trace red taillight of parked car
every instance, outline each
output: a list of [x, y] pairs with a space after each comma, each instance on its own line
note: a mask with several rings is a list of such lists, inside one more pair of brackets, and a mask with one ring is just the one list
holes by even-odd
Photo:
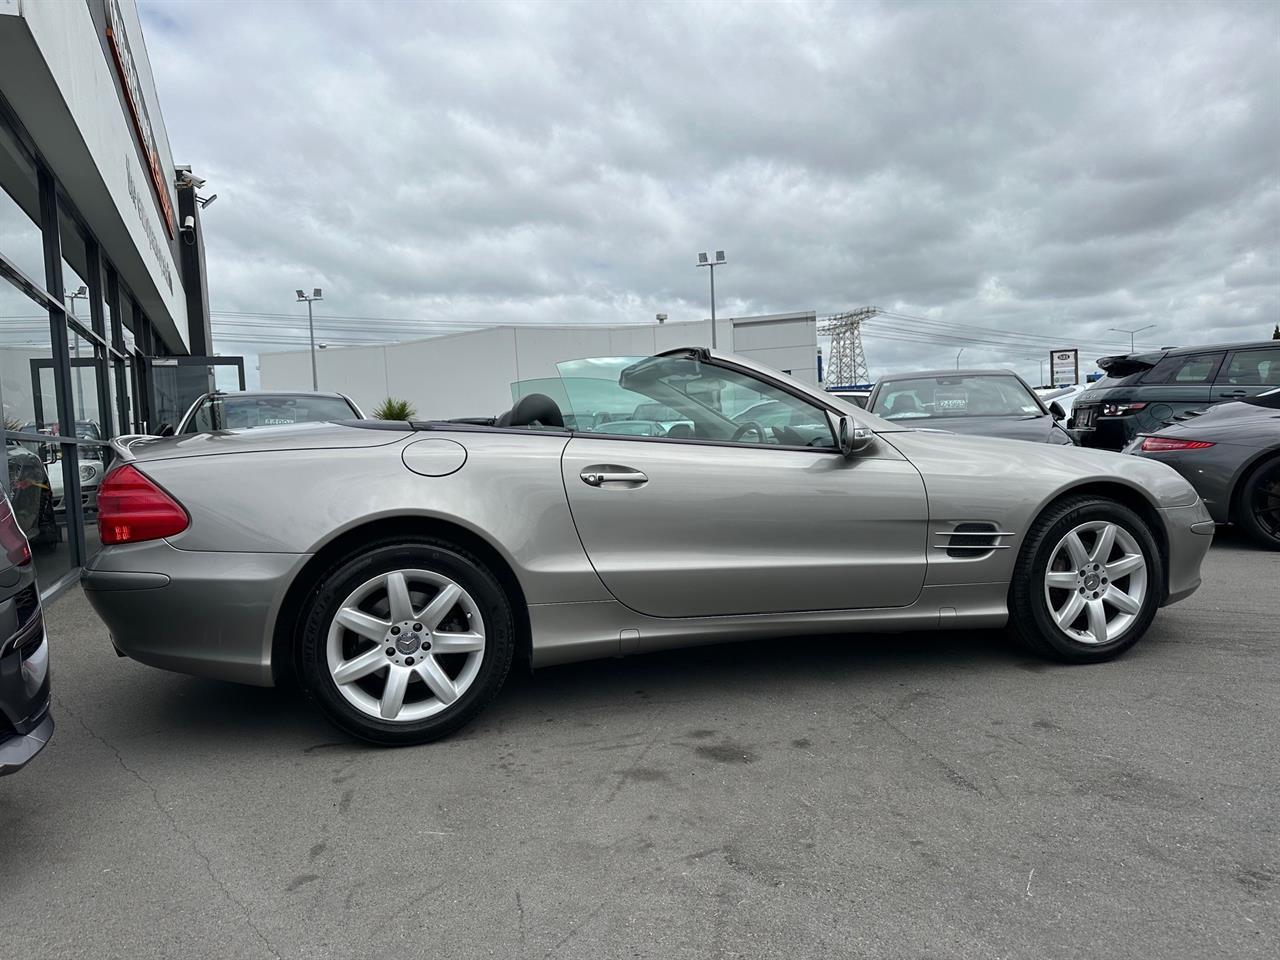
[[158, 539], [175, 535], [188, 528], [190, 521], [187, 511], [159, 486], [132, 465], [125, 465], [109, 473], [101, 484], [98, 494], [99, 526], [101, 541], [104, 545], [130, 543]]
[[1180, 439], [1156, 436], [1147, 436], [1142, 441], [1141, 448], [1142, 452], [1163, 452], [1202, 449], [1214, 446], [1213, 442]]
[[10, 504], [4, 496], [0, 494], [0, 547], [10, 565], [22, 566], [31, 562], [32, 556], [28, 542], [17, 521]]

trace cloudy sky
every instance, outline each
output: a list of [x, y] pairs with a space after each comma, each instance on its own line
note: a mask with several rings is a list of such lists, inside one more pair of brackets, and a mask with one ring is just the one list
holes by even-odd
[[707, 274], [693, 266], [698, 250], [726, 249], [730, 263], [717, 273], [718, 312], [734, 316], [810, 308], [824, 314], [869, 304], [948, 325], [877, 320], [866, 339], [872, 372], [950, 362], [967, 339], [965, 363], [1011, 362], [1035, 377], [1034, 357], [1060, 341], [1094, 356], [1128, 347], [1128, 337], [1108, 330], [1156, 324], [1137, 341], [1149, 345], [1267, 337], [1280, 317], [1280, 5], [1273, 2], [1100, 4], [436, 3], [178, 3], [144, 0], [143, 23], [176, 163], [190, 163], [219, 199], [204, 215], [216, 329], [224, 353], [277, 349], [305, 334], [305, 309], [292, 302], [295, 286], [325, 288], [318, 312], [322, 319], [319, 337], [331, 343], [395, 339], [494, 322], [639, 322], [665, 311], [673, 321], [707, 316]]

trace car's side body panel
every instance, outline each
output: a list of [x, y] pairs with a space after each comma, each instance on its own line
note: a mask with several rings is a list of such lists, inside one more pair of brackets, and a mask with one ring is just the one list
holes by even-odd
[[[638, 612], [657, 617], [687, 617], [905, 606], [916, 600], [924, 580], [928, 511], [919, 473], [889, 445], [880, 444], [881, 453], [850, 460], [831, 450], [651, 442], [583, 436], [571, 439], [563, 455], [563, 477], [577, 530], [591, 562], [614, 597]], [[639, 471], [645, 480], [594, 484], [583, 480], [611, 467]]]

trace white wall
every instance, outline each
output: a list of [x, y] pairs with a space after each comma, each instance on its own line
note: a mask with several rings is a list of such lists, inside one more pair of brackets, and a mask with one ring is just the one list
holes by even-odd
[[[709, 345], [709, 321], [613, 326], [504, 326], [384, 346], [317, 350], [319, 389], [347, 393], [368, 413], [389, 396], [410, 400], [422, 419], [496, 415], [511, 406], [510, 385], [513, 381], [555, 376], [557, 361], [602, 356], [643, 356], [682, 346]], [[816, 322], [813, 312], [762, 317], [717, 320], [719, 346], [811, 382], [816, 383]], [[309, 350], [259, 355], [261, 388], [269, 390], [311, 390], [311, 371]]]

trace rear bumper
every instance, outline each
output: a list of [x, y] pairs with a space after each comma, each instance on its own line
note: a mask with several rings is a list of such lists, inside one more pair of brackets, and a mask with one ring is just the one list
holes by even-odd
[[1104, 417], [1099, 416], [1089, 428], [1073, 428], [1067, 431], [1079, 446], [1121, 451], [1138, 433], [1139, 425], [1134, 417], [1128, 416]]
[[87, 598], [107, 625], [117, 652], [151, 666], [200, 676], [264, 686], [273, 685], [271, 654], [273, 627], [280, 600], [308, 555], [182, 551], [163, 541], [103, 548], [87, 565], [81, 579]]
[[0, 775], [12, 774], [24, 766], [47, 744], [53, 730], [53, 721], [50, 712], [50, 688], [49, 645], [41, 613], [37, 611], [14, 637], [6, 639], [7, 652], [0, 656]]
[[1215, 524], [1202, 500], [1187, 506], [1161, 509], [1165, 526], [1168, 545], [1167, 570], [1168, 591], [1163, 605], [1174, 603], [1191, 595], [1201, 584], [1201, 565], [1212, 543]]
[[54, 724], [52, 713], [46, 710], [42, 719], [26, 734], [14, 734], [4, 739], [0, 739], [0, 776], [16, 773], [34, 758], [47, 744], [53, 734]]

